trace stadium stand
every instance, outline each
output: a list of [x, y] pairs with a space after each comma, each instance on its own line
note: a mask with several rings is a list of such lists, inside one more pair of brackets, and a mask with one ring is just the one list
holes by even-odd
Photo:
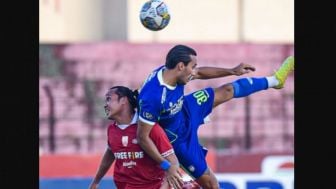
[[[50, 135], [48, 121], [50, 108], [49, 99], [43, 87], [49, 86], [53, 95], [55, 114], [55, 127], [56, 153], [62, 154], [103, 152], [105, 145], [106, 129], [108, 122], [105, 118], [103, 108], [103, 100], [106, 89], [114, 85], [125, 85], [131, 88], [138, 88], [151, 70], [163, 64], [166, 52], [174, 44], [130, 44], [122, 42], [103, 42], [98, 44], [48, 45], [40, 45], [42, 50], [52, 50], [54, 61], [50, 61], [50, 57], [45, 58], [40, 54], [40, 66], [48, 66], [58, 63], [60, 68], [57, 73], [51, 76], [40, 70], [40, 98], [39, 102], [40, 132], [40, 145], [44, 153], [50, 153], [48, 137]], [[285, 88], [281, 91], [271, 90], [249, 96], [249, 113], [246, 114], [246, 99], [235, 99], [215, 109], [211, 115], [211, 122], [200, 128], [199, 135], [204, 143], [210, 143], [218, 148], [229, 150], [237, 149], [243, 152], [246, 121], [246, 116], [250, 116], [252, 151], [271, 152], [280, 152], [288, 149], [293, 150], [294, 127], [294, 77], [290, 76]], [[252, 64], [258, 69], [248, 76], [258, 76], [268, 75], [281, 64], [283, 58], [293, 53], [293, 45], [285, 45], [214, 44], [189, 44], [198, 51], [198, 66], [213, 66], [232, 67], [241, 62]], [[208, 86], [217, 86], [232, 81], [238, 77], [230, 77], [211, 80], [193, 81], [185, 87], [186, 93]], [[223, 140], [220, 146], [217, 140]]]

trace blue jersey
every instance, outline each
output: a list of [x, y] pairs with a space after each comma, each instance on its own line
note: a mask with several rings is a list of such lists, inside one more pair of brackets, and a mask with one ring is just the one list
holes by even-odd
[[162, 75], [163, 71], [166, 67], [162, 66], [152, 72], [148, 77], [141, 88], [138, 99], [139, 101], [139, 119], [144, 122], [150, 125], [154, 125], [156, 121], [163, 127], [170, 141], [173, 142], [180, 136], [185, 136], [186, 129], [184, 126], [185, 119], [182, 112], [182, 108], [184, 99], [184, 85], [177, 84], [176, 86], [171, 86], [164, 83]]
[[204, 119], [211, 113], [214, 100], [214, 91], [211, 87], [196, 91], [188, 95], [184, 96], [184, 85], [169, 86], [163, 82], [162, 72], [166, 68], [162, 66], [152, 72], [146, 80], [140, 90], [139, 98], [139, 105], [138, 109], [139, 113], [139, 119], [144, 122], [150, 125], [154, 125], [156, 121], [162, 126], [165, 131], [168, 138], [172, 144], [176, 155], [181, 165], [195, 178], [199, 178], [206, 171], [207, 167], [206, 158], [207, 150], [200, 145], [198, 140], [197, 131], [200, 125], [204, 124]]

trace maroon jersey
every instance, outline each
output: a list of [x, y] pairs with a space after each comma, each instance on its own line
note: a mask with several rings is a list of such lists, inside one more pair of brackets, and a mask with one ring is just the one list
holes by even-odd
[[[135, 120], [133, 120], [131, 125], [121, 125], [111, 124], [108, 128], [108, 146], [113, 153], [115, 158], [114, 177], [115, 182], [118, 188], [138, 188], [155, 189], [160, 188], [165, 173], [155, 161], [149, 157], [139, 145], [136, 139], [136, 135], [137, 125]], [[165, 157], [173, 153], [173, 148], [170, 143], [163, 130], [160, 126], [156, 124], [153, 127], [150, 134], [150, 138], [151, 138], [161, 154]]]

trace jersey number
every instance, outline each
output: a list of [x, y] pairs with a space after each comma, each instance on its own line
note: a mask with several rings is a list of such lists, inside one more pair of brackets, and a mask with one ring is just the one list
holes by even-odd
[[205, 95], [204, 90], [200, 90], [202, 91], [198, 91], [193, 94], [193, 95], [196, 99], [197, 100], [197, 104], [200, 105], [204, 102], [206, 102], [208, 98], [206, 94]]

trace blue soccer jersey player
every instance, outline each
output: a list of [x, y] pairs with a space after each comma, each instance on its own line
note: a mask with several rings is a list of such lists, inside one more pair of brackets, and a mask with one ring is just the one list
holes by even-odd
[[242, 63], [231, 69], [208, 67], [197, 67], [196, 51], [188, 46], [182, 45], [177, 45], [168, 52], [165, 65], [158, 68], [152, 72], [141, 87], [138, 99], [139, 111], [139, 117], [137, 135], [139, 143], [149, 156], [159, 163], [163, 169], [167, 171], [167, 180], [171, 183], [176, 183], [179, 178], [178, 169], [178, 165], [170, 165], [160, 154], [154, 144], [149, 137], [149, 133], [153, 125], [157, 122], [164, 128], [166, 134], [173, 146], [177, 157], [181, 166], [204, 188], [219, 188], [218, 182], [214, 174], [207, 165], [206, 158], [207, 150], [198, 142], [197, 130], [211, 112], [214, 107], [234, 98], [238, 98], [247, 96], [253, 93], [271, 88], [282, 89], [289, 73], [294, 69], [294, 59], [292, 56], [288, 57], [274, 75], [268, 77], [254, 78], [241, 78], [231, 83], [225, 84], [217, 88], [210, 87], [196, 91], [188, 95], [184, 95], [184, 85], [194, 79], [209, 79], [234, 75], [238, 76], [256, 70], [253, 66]]

